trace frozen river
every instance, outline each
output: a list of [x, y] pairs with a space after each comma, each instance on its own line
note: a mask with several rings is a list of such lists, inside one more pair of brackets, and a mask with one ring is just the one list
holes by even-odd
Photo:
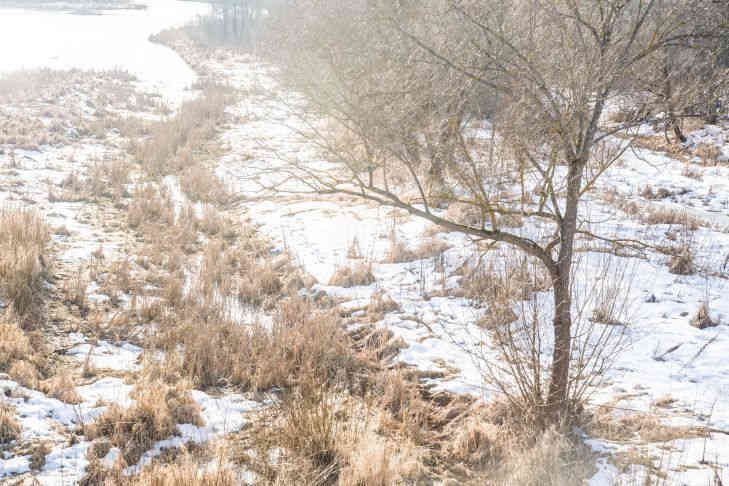
[[201, 3], [173, 0], [143, 0], [149, 7], [143, 10], [123, 10], [105, 11], [98, 15], [80, 15], [61, 11], [0, 8], [0, 72], [31, 68], [47, 67], [55, 69], [76, 68], [101, 70], [115, 68], [121, 68], [134, 74], [146, 85], [152, 87], [171, 101], [177, 101], [183, 96], [185, 88], [195, 81], [195, 74], [176, 53], [167, 48], [150, 42], [147, 37], [166, 28], [181, 25], [209, 11], [209, 5]]

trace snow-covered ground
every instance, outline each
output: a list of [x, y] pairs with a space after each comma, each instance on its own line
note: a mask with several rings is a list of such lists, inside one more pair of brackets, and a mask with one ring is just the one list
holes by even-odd
[[[663, 206], [688, 209], [691, 215], [706, 224], [693, 233], [698, 274], [680, 277], [669, 272], [666, 256], [650, 251], [642, 258], [619, 257], [590, 252], [583, 254], [578, 272], [579, 295], [589, 295], [597, 271], [606, 266], [626, 270], [626, 345], [588, 402], [601, 420], [617, 421], [628, 416], [658, 417], [660, 423], [703, 431], [706, 437], [689, 434], [663, 442], [644, 440], [637, 436], [619, 440], [588, 433], [587, 442], [602, 455], [590, 486], [641, 483], [646, 467], [616, 467], [619, 455], [639, 454], [670, 473], [666, 485], [708, 486], [716, 477], [729, 482], [729, 279], [725, 261], [729, 253], [729, 166], [706, 167], [637, 147], [605, 174], [581, 211], [593, 231], [612, 236], [638, 238], [657, 245], [666, 244], [675, 228], [664, 225], [648, 226], [616, 206], [634, 202], [647, 210]], [[456, 295], [461, 280], [455, 271], [473, 258], [478, 246], [460, 233], [433, 233], [428, 223], [388, 209], [346, 198], [291, 197], [256, 201], [255, 174], [278, 163], [262, 145], [303, 155], [311, 149], [296, 142], [284, 125], [290, 114], [249, 88], [273, 85], [262, 66], [249, 57], [232, 55], [206, 60], [203, 67], [251, 94], [229, 110], [235, 121], [219, 138], [231, 150], [217, 162], [216, 173], [245, 200], [238, 207], [241, 217], [251, 217], [279, 248], [287, 248], [304, 268], [319, 281], [312, 292], [324, 292], [342, 301], [341, 308], [355, 314], [367, 306], [374, 295], [383, 292], [399, 304], [399, 309], [386, 313], [379, 323], [407, 343], [396, 359], [432, 373], [435, 389], [490, 398], [494, 391], [482, 378], [482, 363], [494, 354], [482, 345], [489, 337], [477, 324], [488, 308]], [[131, 70], [141, 78], [140, 89], [161, 89], [167, 98], [180, 97], [195, 75], [170, 50], [147, 43], [147, 36], [164, 26], [185, 20], [203, 7], [195, 4], [153, 0], [147, 13], [125, 12], [93, 19], [93, 27], [86, 27], [87, 19], [37, 12], [0, 10], [0, 43], [6, 35], [27, 35], [27, 22], [40, 22], [56, 29], [58, 52], [49, 51], [47, 41], [32, 41], [23, 61], [16, 51], [3, 58], [0, 71], [23, 65], [43, 66], [120, 67]], [[129, 406], [132, 386], [117, 376], [139, 370], [141, 349], [131, 343], [89, 339], [79, 332], [64, 336], [68, 357], [81, 365], [87, 360], [94, 369], [110, 372], [76, 389], [82, 403], [72, 406], [3, 378], [0, 387], [18, 413], [24, 441], [47, 441], [53, 446], [37, 478], [43, 485], [74, 484], [83, 474], [89, 442], [82, 440], [69, 445], [68, 435], [79, 425], [101, 414], [111, 402]], [[55, 235], [60, 264], [71, 271], [89, 262], [100, 247], [106, 259], [122, 258], [134, 242], [127, 233], [105, 230], [105, 223], [115, 215], [112, 208], [91, 208], [84, 202], [49, 202], [48, 184], [56, 185], [84, 164], [121, 154], [121, 148], [84, 140], [71, 147], [14, 152], [20, 162], [11, 177], [23, 184], [0, 190], [0, 204], [34, 201], [53, 227], [65, 227], [71, 236]], [[190, 441], [202, 442], [242, 427], [257, 404], [235, 394], [214, 397], [199, 391], [191, 393], [200, 406], [205, 426], [179, 425], [179, 435], [157, 443], [142, 459], [142, 465], [166, 448]], [[398, 241], [414, 250], [427, 233], [448, 246], [441, 257], [402, 263], [384, 263], [394, 233]], [[327, 285], [336, 268], [364, 261], [371, 263], [376, 282], [368, 286], [345, 288]], [[729, 151], [729, 124], [689, 133], [690, 144], [708, 143]], [[29, 470], [30, 454], [2, 457], [0, 479]], [[701, 330], [688, 323], [704, 302], [717, 326]], [[644, 197], [647, 185], [656, 193], [665, 189], [664, 199]], [[99, 288], [89, 287], [88, 299], [103, 298]], [[536, 294], [535, 300], [549, 306], [548, 294]], [[72, 31], [86, 32], [89, 37], [71, 36]], [[607, 192], [621, 204], [606, 200]], [[356, 241], [358, 258], [350, 251]], [[595, 302], [587, 302], [586, 316]], [[0, 166], [10, 157], [3, 153]]]
[[[698, 273], [686, 276], [670, 274], [667, 256], [650, 251], [641, 258], [620, 257], [588, 252], [580, 256], [578, 295], [588, 296], [602, 267], [625, 269], [626, 309], [625, 347], [588, 402], [601, 420], [618, 420], [625, 415], [658, 417], [661, 424], [690, 427], [707, 434], [701, 438], [679, 438], [665, 442], [650, 442], [636, 437], [620, 441], [594, 437], [588, 441], [596, 450], [611, 457], [599, 459], [599, 471], [590, 484], [594, 486], [617, 484], [638, 484], [647, 469], [635, 466], [623, 471], [612, 464], [617, 452], [639, 454], [670, 473], [667, 484], [707, 485], [716, 479], [729, 480], [729, 369], [725, 364], [729, 346], [729, 280], [725, 261], [729, 255], [729, 166], [703, 167], [698, 159], [685, 163], [668, 155], [637, 148], [627, 151], [620, 162], [607, 172], [581, 209], [582, 218], [594, 232], [612, 237], [640, 239], [657, 246], [671, 242], [667, 235], [677, 229], [665, 224], [648, 226], [604, 199], [603, 194], [611, 190], [620, 204], [636, 201], [645, 211], [665, 207], [682, 209], [703, 224], [692, 236]], [[281, 163], [269, 150], [306, 157], [309, 150], [287, 127], [297, 122], [285, 108], [262, 96], [251, 95], [230, 111], [248, 121], [229, 130], [221, 138], [232, 150], [220, 162], [217, 172], [227, 183], [237, 182], [240, 193], [254, 199], [245, 203], [245, 211], [273, 239], [293, 253], [306, 270], [320, 280], [316, 289], [346, 300], [352, 309], [363, 308], [375, 293], [384, 291], [400, 305], [399, 310], [387, 313], [379, 324], [389, 329], [408, 343], [397, 358], [426, 371], [444, 371], [447, 377], [436, 381], [437, 389], [492, 397], [492, 390], [482, 379], [480, 360], [491, 356], [476, 351], [477, 359], [465, 352], [487, 337], [475, 324], [484, 312], [465, 297], [440, 296], [439, 289], [456, 287], [459, 281], [452, 273], [475, 254], [475, 245], [462, 235], [442, 233], [435, 236], [450, 247], [438, 263], [431, 259], [398, 264], [382, 263], [389, 249], [393, 228], [399, 241], [415, 250], [429, 224], [388, 209], [345, 198], [295, 197], [256, 201], [256, 179], [263, 169]], [[252, 59], [232, 58], [205, 63], [208, 68], [230, 78], [237, 87], [273, 86], [264, 69]], [[364, 259], [373, 263], [374, 285], [344, 289], [326, 285], [336, 268], [362, 260], [347, 257], [355, 240]], [[690, 134], [689, 150], [700, 142], [725, 148], [729, 125], [725, 120], [721, 126], [710, 126]], [[699, 330], [688, 323], [705, 302], [717, 327]], [[647, 199], [643, 192], [649, 185], [654, 192], [664, 188], [664, 200]], [[588, 302], [586, 316], [595, 302]]]

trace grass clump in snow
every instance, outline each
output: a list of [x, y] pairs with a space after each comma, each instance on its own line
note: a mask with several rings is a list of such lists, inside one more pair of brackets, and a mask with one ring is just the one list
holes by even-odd
[[199, 414], [199, 407], [189, 394], [189, 387], [183, 381], [173, 387], [157, 381], [140, 381], [131, 396], [135, 399], [134, 405], [125, 409], [116, 404], [111, 405], [108, 410], [85, 428], [85, 434], [89, 440], [104, 438], [120, 449], [127, 464], [136, 464], [144, 453], [150, 449], [156, 441], [167, 439], [177, 434], [177, 424], [187, 424], [202, 425], [202, 420]]
[[690, 321], [690, 325], [699, 329], [704, 329], [717, 326], [719, 324], [713, 320], [711, 316], [708, 304], [705, 301], [699, 308], [694, 316]]
[[5, 316], [0, 315], [0, 372], [7, 373], [11, 379], [28, 388], [37, 388], [42, 371], [46, 371], [47, 365], [45, 355], [45, 344], [38, 341], [38, 334], [26, 334], [19, 326], [14, 318], [6, 314]]
[[4, 445], [16, 440], [20, 437], [21, 427], [15, 417], [15, 411], [11, 406], [3, 402], [4, 403], [0, 403], [0, 444]]
[[375, 278], [372, 272], [371, 264], [364, 263], [360, 262], [352, 266], [344, 266], [337, 268], [327, 284], [333, 286], [348, 288], [356, 286], [365, 286], [370, 285], [375, 282]]

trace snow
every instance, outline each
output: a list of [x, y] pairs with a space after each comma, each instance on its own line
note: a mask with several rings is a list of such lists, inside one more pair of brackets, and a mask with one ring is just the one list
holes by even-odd
[[[672, 473], [668, 484], [704, 486], [714, 478], [710, 463], [729, 472], [729, 370], [726, 359], [729, 349], [729, 280], [725, 263], [729, 250], [729, 166], [707, 167], [641, 148], [633, 148], [603, 176], [580, 210], [586, 226], [603, 235], [640, 239], [655, 245], [672, 243], [667, 234], [676, 229], [664, 224], [648, 227], [604, 201], [600, 194], [614, 189], [619, 200], [637, 202], [644, 210], [663, 207], [682, 209], [706, 224], [693, 234], [698, 275], [680, 276], [669, 273], [666, 256], [650, 251], [640, 258], [611, 256], [593, 251], [581, 252], [577, 275], [577, 305], [584, 304], [583, 323], [595, 307], [593, 287], [604, 268], [625, 269], [625, 346], [589, 400], [589, 407], [615, 406], [614, 415], [638, 413], [657, 414], [664, 424], [716, 429], [705, 439], [680, 439], [661, 444], [635, 442], [621, 443], [593, 437], [586, 441], [600, 456], [589, 486], [612, 486], [643, 478], [646, 469], [634, 466], [624, 473], [611, 461], [615, 454], [636, 447]], [[458, 287], [459, 277], [452, 274], [478, 251], [474, 242], [459, 233], [440, 233], [435, 237], [449, 244], [440, 269], [432, 259], [393, 264], [383, 263], [390, 246], [392, 233], [410, 249], [415, 249], [430, 224], [359, 200], [295, 197], [246, 201], [241, 208], [280, 249], [287, 248], [304, 268], [320, 282], [311, 291], [322, 291], [338, 300], [341, 312], [359, 314], [376, 292], [384, 292], [399, 304], [399, 309], [388, 313], [377, 324], [408, 344], [396, 358], [423, 371], [442, 372], [445, 377], [431, 380], [434, 389], [491, 399], [495, 392], [482, 378], [484, 361], [495, 356], [488, 346], [488, 334], [476, 325], [488, 308], [442, 291]], [[176, 55], [147, 41], [147, 35], [189, 18], [203, 8], [200, 4], [153, 0], [147, 13], [133, 11], [88, 18], [54, 13], [0, 9], [0, 40], [46, 30], [58, 40], [56, 51], [48, 50], [48, 38], [28, 39], [29, 50], [3, 57], [0, 71], [24, 65], [74, 66], [100, 68], [121, 67], [139, 74], [143, 87], [162, 90], [168, 98], [180, 98], [194, 76]], [[0, 380], [23, 428], [22, 440], [47, 440], [56, 444], [38, 478], [42, 484], [69, 484], [84, 471], [88, 441], [68, 446], [65, 435], [82, 421], [92, 420], [113, 403], [130, 406], [132, 385], [113, 377], [104, 377], [76, 389], [83, 402], [75, 407], [7, 380]], [[252, 94], [230, 110], [240, 121], [221, 134], [221, 142], [232, 150], [218, 161], [217, 174], [243, 195], [257, 196], [256, 173], [280, 163], [261, 147], [261, 139], [285, 152], [310, 157], [312, 149], [292, 140], [292, 118], [285, 108]], [[216, 396], [193, 390], [193, 398], [200, 404], [204, 425], [180, 424], [177, 436], [156, 443], [128, 473], [132, 473], [168, 448], [191, 442], [205, 442], [243, 428], [254, 411], [265, 405], [236, 394]], [[64, 241], [58, 260], [76, 265], [89, 260], [99, 244], [96, 222], [83, 218], [84, 203], [56, 203], [46, 206], [53, 225], [66, 225], [74, 240]], [[142, 349], [129, 343], [87, 342], [84, 335], [74, 335], [68, 355], [82, 364], [88, 354], [94, 368], [122, 372], [137, 372]], [[30, 196], [44, 200], [47, 187], [39, 181], [59, 182], [70, 172], [68, 152], [45, 150], [41, 152], [16, 151], [23, 164], [18, 172]], [[207, 66], [239, 87], [276, 86], [256, 60], [243, 56], [222, 61], [210, 60]], [[377, 281], [373, 285], [348, 288], [327, 285], [338, 266], [370, 262]], [[729, 153], [729, 123], [689, 132], [687, 148], [709, 143]], [[11, 456], [0, 464], [0, 477], [22, 473], [29, 469], [29, 456]], [[103, 146], [87, 144], [73, 149], [74, 160], [80, 165], [106, 152]], [[107, 259], [122, 254], [125, 236], [106, 234], [102, 245]], [[688, 323], [705, 302], [716, 326], [701, 331]], [[179, 206], [186, 202], [175, 176], [164, 180]], [[552, 306], [549, 293], [535, 294], [533, 303], [548, 316]], [[646, 186], [668, 191], [665, 200], [648, 200], [641, 193]], [[363, 258], [350, 258], [347, 253], [355, 240]], [[655, 402], [665, 396], [674, 399], [669, 407], [655, 407]], [[112, 464], [120, 453], [113, 448], [103, 461]], [[538, 235], [542, 227], [524, 227], [523, 234]], [[641, 135], [655, 134], [653, 127], [641, 126]], [[29, 22], [49, 29], [27, 29]], [[91, 286], [89, 298], [101, 297]], [[551, 343], [544, 341], [547, 356]], [[689, 169], [701, 177], [689, 177]]]
[[123, 343], [120, 345], [115, 345], [105, 341], [100, 341], [96, 344], [86, 343], [75, 346], [67, 353], [81, 362], [85, 362], [87, 355], [93, 368], [97, 369], [105, 369], [119, 371], [136, 371], [140, 369], [138, 360], [142, 352], [142, 348], [128, 343]]
[[[631, 393], [617, 405], [643, 413], [658, 413], [662, 422], [675, 425], [709, 426], [729, 433], [729, 371], [725, 366], [729, 345], [729, 302], [722, 264], [729, 254], [729, 236], [723, 230], [729, 227], [729, 167], [704, 168], [689, 162], [689, 168], [703, 174], [699, 179], [687, 176], [686, 163], [648, 150], [635, 148], [606, 173], [581, 210], [583, 221], [602, 221], [588, 225], [593, 231], [610, 236], [641, 239], [656, 245], [671, 243], [666, 237], [669, 225], [646, 226], [594, 196], [603, 190], [616, 189], [619, 198], [638, 201], [646, 208], [667, 207], [684, 209], [707, 225], [693, 233], [699, 275], [679, 276], [668, 273], [667, 257], [650, 251], [643, 258], [607, 257], [602, 253], [583, 252], [577, 272], [579, 304], [585, 305], [583, 317], [588, 318], [596, 304], [592, 291], [602, 268], [625, 269], [626, 309], [625, 348], [590, 399], [590, 406], [611, 403], [616, 396]], [[438, 273], [432, 260], [389, 265], [382, 262], [390, 245], [389, 236], [394, 227], [398, 239], [413, 250], [428, 225], [414, 218], [396, 217], [393, 211], [352, 200], [289, 196], [278, 199], [250, 199], [246, 204], [247, 213], [279, 246], [288, 248], [300, 263], [324, 285], [337, 267], [359, 262], [346, 256], [355, 239], [366, 262], [372, 262], [377, 282], [369, 286], [346, 289], [323, 285], [313, 287], [346, 302], [338, 307], [345, 311], [357, 311], [376, 291], [384, 291], [400, 305], [400, 310], [388, 313], [378, 325], [388, 328], [409, 345], [396, 358], [426, 371], [447, 370], [446, 378], [434, 381], [437, 389], [492, 398], [493, 390], [483, 382], [481, 364], [495, 355], [479, 343], [489, 339], [475, 324], [484, 311], [463, 297], [428, 297], [444, 285], [450, 289], [458, 281], [448, 276], [474, 253], [474, 244], [457, 233], [437, 235], [452, 246], [444, 255], [446, 270]], [[234, 150], [221, 160], [217, 172], [225, 181], [238, 181], [237, 190], [253, 197], [263, 169], [282, 163], [262, 148], [261, 139], [283, 154], [296, 153], [299, 159], [309, 156], [306, 147], [292, 141], [291, 125], [297, 122], [283, 107], [271, 106], [269, 101], [251, 96], [230, 111], [251, 121], [226, 132], [221, 139]], [[727, 468], [729, 453], [727, 436], [716, 433], [704, 440], [683, 440], [669, 445], [680, 453], [660, 453], [659, 444], [645, 444], [646, 449], [682, 471], [670, 483], [703, 486], [713, 471], [702, 461], [704, 450], [719, 467]], [[238, 85], [274, 85], [258, 64], [241, 60], [240, 64], [209, 65], [231, 75]], [[607, 458], [601, 458], [590, 486], [605, 486], [627, 479]], [[690, 143], [707, 143], [724, 146], [729, 126], [710, 128], [689, 135]], [[702, 303], [707, 303], [716, 326], [702, 331], [688, 324]], [[664, 201], [647, 200], [640, 194], [647, 185], [668, 190], [672, 195]], [[677, 400], [671, 409], [657, 411], [654, 402], [665, 395]], [[534, 296], [547, 316], [551, 309], [550, 295]], [[609, 452], [618, 450], [616, 445], [595, 439]], [[525, 234], [538, 234], [541, 229], [525, 227]], [[659, 359], [660, 355], [679, 343], [681, 347]], [[639, 130], [644, 136], [654, 133], [647, 125]], [[549, 342], [545, 342], [544, 354], [549, 355]]]

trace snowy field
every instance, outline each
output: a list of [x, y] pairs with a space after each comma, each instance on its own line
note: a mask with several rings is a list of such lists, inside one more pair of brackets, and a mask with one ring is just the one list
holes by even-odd
[[[589, 407], [604, 424], [581, 432], [598, 455], [598, 469], [589, 486], [639, 485], [652, 467], [670, 472], [663, 484], [699, 486], [729, 484], [729, 251], [729, 166], [707, 166], [698, 159], [679, 160], [671, 155], [637, 147], [606, 173], [581, 209], [581, 216], [592, 231], [662, 246], [681, 238], [673, 224], [645, 224], [640, 215], [660, 208], [684, 209], [699, 225], [691, 234], [696, 272], [690, 276], [670, 273], [668, 256], [651, 250], [639, 256], [617, 256], [592, 250], [580, 253], [577, 295], [583, 297], [585, 317], [597, 304], [589, 298], [597, 276], [606, 268], [625, 270], [625, 341], [614, 365], [588, 400]], [[399, 305], [376, 324], [391, 331], [405, 343], [396, 359], [430, 374], [434, 389], [491, 400], [495, 391], [481, 378], [484, 361], [494, 356], [486, 344], [489, 335], [477, 324], [489, 311], [488, 303], [477, 303], [458, 293], [463, 275], [458, 271], [479, 253], [479, 246], [464, 235], [437, 231], [426, 222], [395, 211], [348, 198], [296, 197], [257, 199], [261, 172], [281, 163], [270, 152], [310, 154], [312, 149], [298, 142], [286, 124], [295, 123], [288, 110], [252, 88], [277, 89], [262, 65], [246, 55], [224, 54], [203, 61], [204, 70], [248, 94], [228, 109], [231, 121], [217, 139], [229, 151], [214, 162], [214, 171], [240, 200], [230, 214], [252, 220], [275, 244], [277, 251], [287, 250], [319, 283], [305, 292], [335, 297], [343, 315], [358, 317], [376, 295], [385, 294]], [[172, 105], [195, 93], [187, 88], [198, 78], [176, 53], [147, 41], [149, 34], [186, 21], [206, 10], [200, 3], [153, 0], [146, 11], [126, 11], [94, 17], [0, 8], [0, 42], [22, 39], [28, 49], [11, 51], [0, 60], [0, 72], [33, 67], [128, 70], [137, 76], [136, 90], [157, 92]], [[143, 351], [138, 343], [92, 340], [76, 329], [53, 337], [63, 346], [66, 358], [81, 367], [88, 363], [99, 372], [99, 377], [75, 388], [81, 401], [72, 405], [0, 376], [0, 389], [19, 415], [24, 443], [42, 441], [51, 445], [44, 467], [34, 477], [44, 486], [74, 484], [83, 476], [90, 442], [83, 439], [69, 446], [68, 435], [80, 425], [100, 416], [110, 404], [133, 404], [126, 376], [138, 372]], [[84, 202], [52, 201], [48, 189], [96, 161], [123, 156], [123, 142], [115, 132], [102, 143], [83, 136], [68, 147], [41, 146], [38, 150], [18, 150], [0, 153], [0, 167], [8, 168], [6, 181], [0, 180], [0, 204], [34, 204], [55, 228], [64, 227], [70, 235], [53, 235], [59, 266], [68, 274], [85, 269], [95, 258], [118, 259], [131, 254], [138, 241], [111, 223], [120, 213], [113, 207], [87, 207]], [[188, 442], [202, 443], [243, 428], [262, 403], [232, 392], [216, 396], [195, 389], [191, 395], [200, 408], [205, 425], [178, 424], [178, 435], [159, 442], [141, 458], [140, 467], [167, 449]], [[690, 132], [688, 151], [704, 143], [719, 148], [724, 160], [729, 159], [729, 121]], [[328, 285], [337, 268], [367, 262], [377, 280], [369, 286], [346, 288]], [[400, 263], [386, 263], [394, 240], [414, 251], [426, 236], [443, 245], [436, 257]], [[31, 470], [31, 453], [2, 455], [0, 482]], [[689, 323], [703, 304], [715, 326], [700, 330]], [[174, 176], [165, 180], [179, 208], [187, 204]], [[109, 299], [98, 286], [89, 285], [85, 297], [102, 303]], [[549, 294], [537, 293], [531, 299], [549, 312]], [[659, 438], [663, 426], [684, 430], [684, 434]], [[31, 32], [29, 25], [44, 25], [47, 38]], [[111, 449], [104, 461], [114, 463], [120, 451]], [[524, 226], [518, 230], [528, 235], [540, 229]]]

